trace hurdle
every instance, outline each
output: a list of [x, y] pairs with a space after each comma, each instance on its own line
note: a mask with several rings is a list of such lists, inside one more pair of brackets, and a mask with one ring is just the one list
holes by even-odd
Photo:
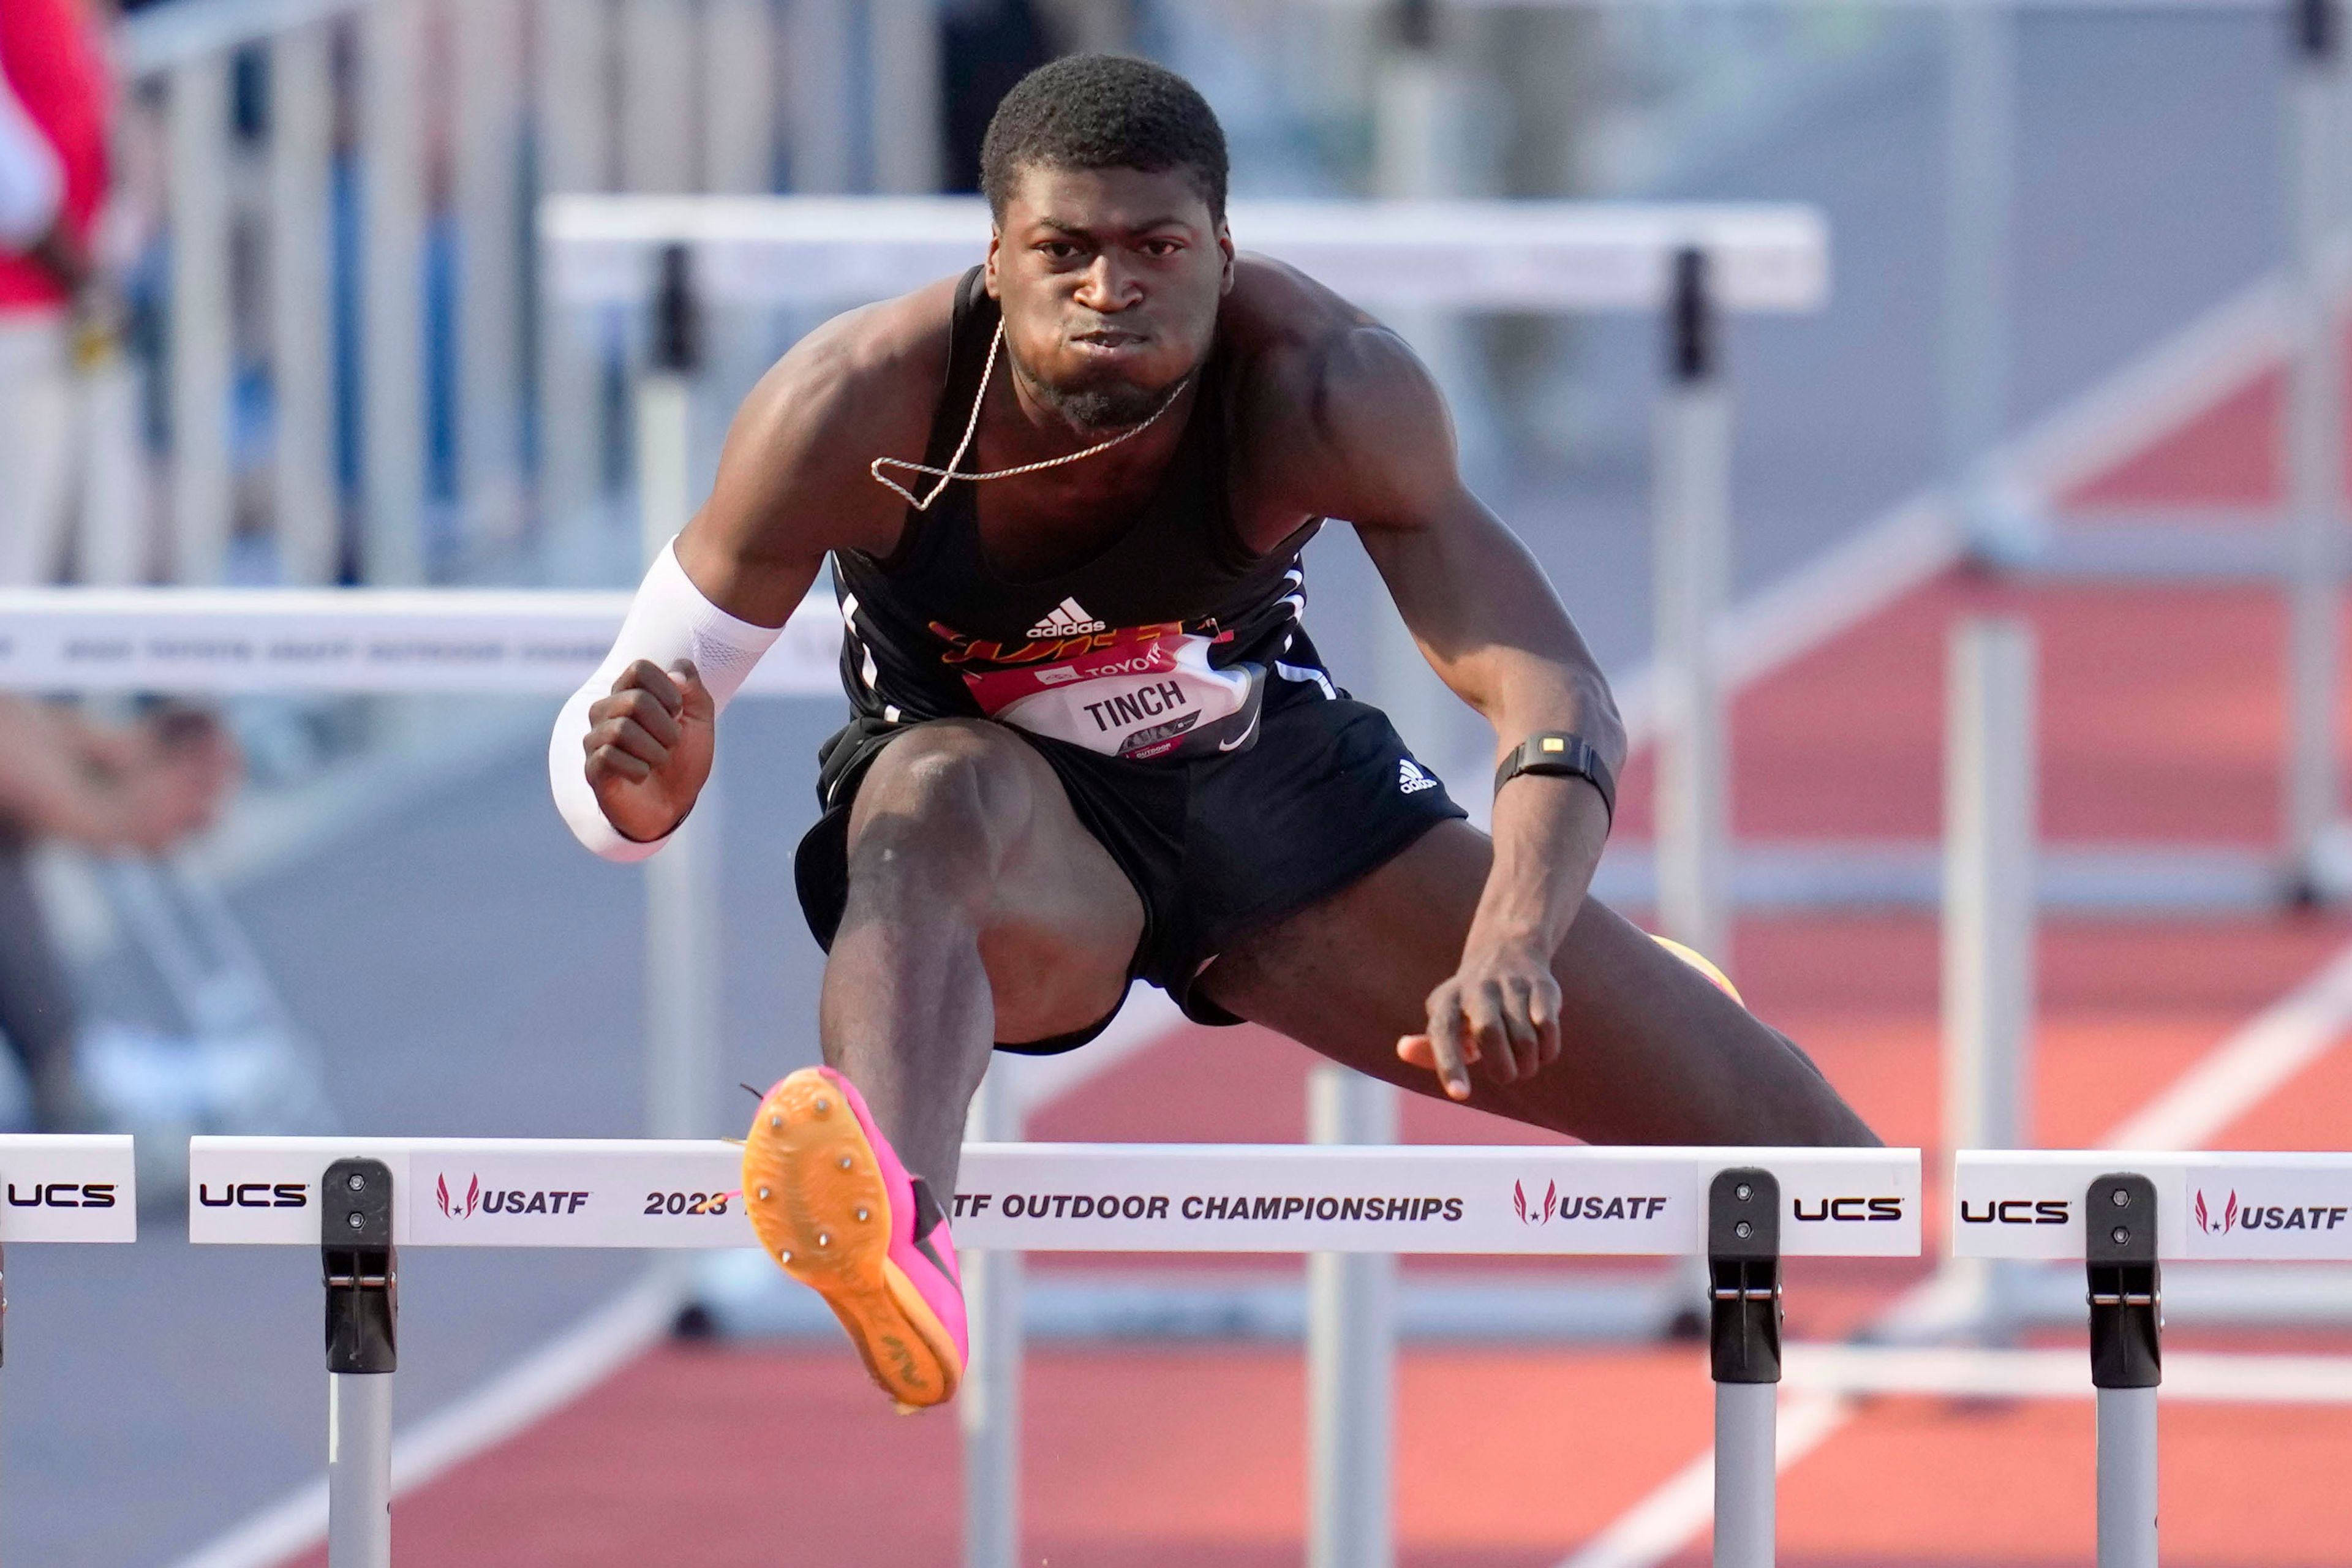
[[[1031, 1251], [1676, 1256], [1706, 1258], [1713, 1282], [1712, 1371], [1717, 1385], [1717, 1568], [1768, 1568], [1773, 1560], [1775, 1389], [1780, 1376], [1780, 1259], [1784, 1257], [1914, 1258], [1921, 1243], [1918, 1150], [972, 1143], [951, 1211], [961, 1250], [983, 1256]], [[740, 1148], [720, 1141], [194, 1137], [189, 1147], [190, 1239], [193, 1243], [320, 1247], [328, 1336], [330, 1552], [331, 1568], [384, 1568], [391, 1561], [391, 1404], [397, 1363], [397, 1256], [402, 1246], [714, 1249], [755, 1246], [740, 1201]], [[997, 1454], [990, 1474], [1013, 1480], [1011, 1456]], [[1385, 1552], [1389, 1526], [1363, 1535]]]
[[1956, 1158], [1951, 1217], [1952, 1251], [1962, 1258], [2080, 1261], [2086, 1269], [2090, 1369], [2097, 1403], [2098, 1568], [2153, 1568], [2158, 1561], [2158, 1393], [2161, 1382], [2162, 1263], [2168, 1260], [2281, 1263], [2352, 1261], [2352, 1152], [2168, 1152], [2002, 1150], [1960, 1152]]

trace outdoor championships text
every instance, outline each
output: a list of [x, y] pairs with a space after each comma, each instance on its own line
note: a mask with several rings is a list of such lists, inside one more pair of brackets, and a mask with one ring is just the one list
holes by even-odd
[[1167, 1220], [1173, 1215], [1193, 1221], [1314, 1220], [1382, 1222], [1460, 1222], [1465, 1204], [1459, 1196], [1315, 1197], [1288, 1194], [1192, 1194], [1174, 1199], [1166, 1195], [1059, 1194], [956, 1194], [952, 1217], [962, 1218], [994, 1211], [1005, 1218]]

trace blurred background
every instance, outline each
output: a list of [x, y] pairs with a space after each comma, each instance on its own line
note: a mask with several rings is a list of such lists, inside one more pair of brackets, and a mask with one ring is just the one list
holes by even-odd
[[[1704, 635], [1727, 749], [1710, 901], [1663, 914], [1651, 749], [1633, 766], [1601, 892], [1718, 951], [1758, 1010], [1806, 1045], [1892, 1143], [2096, 1145], [2159, 1108], [2179, 1147], [2340, 1148], [2352, 1110], [2341, 895], [2342, 293], [2352, 121], [2331, 5], [2056, 0], [298, 0], [0, 1], [0, 588], [625, 590], [646, 560], [640, 388], [655, 365], [651, 304], [562, 289], [536, 217], [550, 196], [912, 195], [971, 190], [988, 113], [1024, 70], [1069, 50], [1132, 50], [1188, 74], [1224, 120], [1237, 197], [1802, 203], [1829, 235], [1822, 308], [1721, 322], [1728, 520]], [[648, 879], [580, 852], [546, 800], [547, 699], [482, 692], [77, 691], [11, 677], [0, 697], [0, 1009], [15, 1127], [137, 1129], [149, 1201], [135, 1247], [16, 1249], [0, 1478], [0, 1558], [16, 1564], [264, 1564], [319, 1556], [302, 1489], [319, 1473], [316, 1275], [308, 1258], [186, 1246], [176, 1139], [205, 1131], [625, 1137], [647, 1131]], [[651, 1292], [626, 1254], [446, 1252], [404, 1260], [400, 1549], [425, 1563], [936, 1563], [956, 1559], [955, 1427], [887, 1416], [808, 1303], [725, 1264]], [[1703, 1561], [1705, 1520], [1626, 1524], [1706, 1447], [1700, 1352], [1675, 1340], [1672, 1269], [1407, 1263], [1398, 1413], [1398, 1561], [1472, 1568]], [[1295, 1563], [1306, 1539], [1297, 1263], [1083, 1259], [1033, 1268], [1025, 1498], [1032, 1558], [1091, 1564]], [[1665, 324], [1653, 312], [1415, 313], [1397, 321], [1445, 382], [1475, 485], [1537, 551], [1649, 739], [1663, 733], [1658, 445], [1675, 416]], [[1783, 1476], [1787, 1560], [1839, 1566], [2089, 1562], [2088, 1403], [1899, 1396], [1826, 1406]], [[708, 1094], [667, 1125], [732, 1131], [717, 1089], [813, 1061], [819, 961], [790, 889], [834, 699], [732, 709], [690, 932], [711, 1007]], [[2322, 1393], [2287, 1409], [2185, 1405], [2167, 1418], [2165, 1520], [2177, 1562], [2295, 1567], [2343, 1559], [2352, 1420]], [[1306, 1133], [1307, 1054], [1259, 1029], [1200, 1030], [1139, 998], [1118, 1033], [1027, 1094], [1033, 1137], [1294, 1141]], [[1922, 1307], [1928, 1266], [1791, 1269], [1790, 1332], [2078, 1345], [2062, 1289], [2021, 1278]], [[1335, 528], [1311, 549], [1309, 623], [1341, 679], [1395, 705], [1417, 750], [1475, 799], [1489, 739], [1397, 657], [1393, 619], [1354, 541]], [[705, 486], [735, 401], [824, 310], [738, 295], [705, 300], [684, 430], [688, 487]], [[2352, 1276], [2216, 1283], [2181, 1338], [2231, 1352], [2352, 1354]], [[1949, 1068], [1966, 1039], [2007, 1074], [2003, 1112], [1969, 1124]], [[2287, 1009], [2300, 1034], [2224, 1094], [2200, 1076]], [[1987, 617], [2019, 653], [2001, 686], [1947, 680]], [[1409, 1141], [1516, 1141], [1465, 1111], [1410, 1104]], [[1975, 948], [1950, 900], [1968, 878], [2007, 901]], [[0, 595], [0, 667], [17, 616], [100, 601]], [[1981, 785], [1996, 826], [1969, 838], [1948, 809]], [[517, 1395], [516, 1367], [571, 1370]]]

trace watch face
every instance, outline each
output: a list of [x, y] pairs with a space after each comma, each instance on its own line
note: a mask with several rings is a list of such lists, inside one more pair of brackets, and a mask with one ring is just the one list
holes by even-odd
[[1606, 808], [1613, 820], [1614, 785], [1594, 749], [1579, 736], [1552, 734], [1531, 737], [1498, 770], [1496, 789], [1521, 772], [1544, 776], [1585, 778], [1601, 795]]

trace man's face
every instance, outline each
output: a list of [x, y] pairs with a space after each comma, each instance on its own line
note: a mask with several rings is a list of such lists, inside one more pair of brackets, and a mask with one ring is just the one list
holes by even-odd
[[1021, 172], [991, 243], [986, 286], [1002, 305], [1006, 348], [1029, 393], [1082, 429], [1129, 426], [1150, 415], [1173, 385], [1204, 361], [1214, 333], [1220, 300], [1233, 280], [1232, 241], [1187, 172], [1031, 166]]

